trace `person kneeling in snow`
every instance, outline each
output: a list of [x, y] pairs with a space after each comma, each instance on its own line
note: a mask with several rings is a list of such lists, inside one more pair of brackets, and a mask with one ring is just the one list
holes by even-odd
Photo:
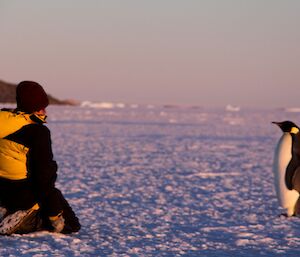
[[79, 221], [72, 209], [60, 191], [55, 187], [55, 183], [57, 176], [57, 165], [53, 158], [51, 143], [51, 138], [49, 129], [44, 125], [46, 117], [46, 113], [45, 109], [49, 103], [48, 97], [41, 85], [32, 81], [23, 81], [17, 85], [16, 92], [17, 108], [13, 110], [3, 109], [0, 112], [0, 223], [0, 234], [26, 233], [43, 230], [64, 233], [70, 233], [79, 231], [80, 227]]

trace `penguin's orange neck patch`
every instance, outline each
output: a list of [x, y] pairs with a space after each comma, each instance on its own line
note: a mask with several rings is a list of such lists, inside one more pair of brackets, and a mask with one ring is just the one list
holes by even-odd
[[299, 131], [300, 130], [296, 127], [292, 127], [291, 131], [290, 132], [290, 133], [295, 134], [297, 134]]

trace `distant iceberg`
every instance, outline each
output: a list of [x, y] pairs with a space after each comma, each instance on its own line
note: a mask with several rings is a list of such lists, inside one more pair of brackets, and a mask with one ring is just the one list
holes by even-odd
[[125, 104], [121, 103], [102, 102], [96, 102], [84, 101], [81, 103], [81, 107], [97, 108], [102, 109], [106, 109], [121, 108], [125, 108]]
[[285, 108], [284, 110], [287, 112], [300, 112], [300, 107], [298, 108], [299, 107], [295, 107], [291, 108]]
[[227, 111], [233, 112], [237, 112], [240, 111], [240, 107], [238, 106], [233, 106], [229, 104], [225, 107], [226, 112]]
[[138, 104], [131, 104], [130, 107], [135, 109], [136, 108], [140, 107], [139, 106]]
[[125, 108], [125, 104], [121, 103], [117, 103], [114, 105], [118, 108]]

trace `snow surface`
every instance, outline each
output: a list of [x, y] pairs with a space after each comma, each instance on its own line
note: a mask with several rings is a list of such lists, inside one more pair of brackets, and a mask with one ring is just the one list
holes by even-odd
[[243, 109], [238, 112], [227, 112], [224, 107], [219, 109], [148, 106], [142, 106], [106, 109], [83, 107], [57, 107], [48, 108], [49, 120], [48, 125], [52, 132], [53, 148], [59, 167], [58, 185], [80, 218], [83, 227], [79, 233], [68, 235], [41, 232], [25, 235], [1, 236], [0, 256], [114, 256], [118, 257], [163, 256], [184, 256], [188, 257], [201, 256], [237, 256], [241, 257], [266, 256], [300, 256], [300, 218], [278, 217], [282, 210], [279, 206], [275, 194], [272, 171], [273, 151], [282, 132], [270, 122], [290, 119], [300, 124], [299, 114], [282, 110], [249, 110]]

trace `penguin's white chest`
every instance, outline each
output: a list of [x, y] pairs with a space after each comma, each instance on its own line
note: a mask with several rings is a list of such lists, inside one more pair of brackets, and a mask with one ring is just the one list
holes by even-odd
[[285, 181], [285, 177], [286, 169], [289, 163], [292, 158], [292, 136], [288, 133], [284, 133], [280, 139], [275, 150], [274, 161], [273, 166], [274, 180], [275, 188], [277, 196], [279, 203], [283, 208], [287, 209], [288, 216], [294, 215], [294, 209], [297, 201], [299, 197], [299, 193], [295, 190], [289, 190], [286, 186]]

